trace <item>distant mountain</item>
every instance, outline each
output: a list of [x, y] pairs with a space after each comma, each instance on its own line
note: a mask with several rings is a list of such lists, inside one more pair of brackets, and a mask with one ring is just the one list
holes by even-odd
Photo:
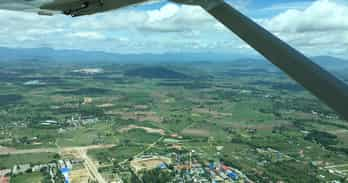
[[348, 60], [344, 60], [339, 58], [327, 56], [316, 56], [318, 57], [313, 57], [313, 60], [318, 64], [327, 69], [331, 70], [335, 70], [339, 71], [346, 70], [348, 69]]
[[58, 50], [50, 48], [10, 48], [0, 47], [0, 61], [23, 61], [27, 60], [46, 61], [57, 61], [80, 62], [110, 61], [121, 62], [125, 61], [130, 62], [159, 62], [168, 61], [172, 62], [189, 61], [225, 61], [230, 60], [237, 57], [234, 55], [226, 54], [204, 53], [173, 53], [153, 54], [149, 53], [139, 54], [124, 54], [110, 53], [98, 51], [92, 51], [70, 50]]
[[[334, 57], [328, 56], [318, 56], [314, 57], [311, 57], [312, 60], [319, 65], [326, 69], [330, 71], [347, 71], [348, 69], [348, 60], [346, 60]], [[275, 69], [275, 67], [268, 61], [263, 58], [243, 58], [239, 59], [235, 59], [233, 64], [244, 65], [246, 66], [244, 67], [262, 68]]]
[[[0, 62], [5, 61], [24, 61], [28, 60], [41, 61], [80, 62], [95, 62], [100, 61], [123, 62], [141, 62], [145, 63], [154, 62], [198, 62], [196, 61], [205, 62], [229, 62], [233, 61], [234, 64], [239, 64], [246, 67], [268, 67], [272, 65], [264, 59], [260, 57], [256, 58], [244, 58], [240, 55], [209, 53], [174, 53], [152, 54], [123, 54], [111, 53], [96, 51], [66, 50], [58, 50], [50, 48], [10, 48], [0, 47]], [[331, 71], [336, 70], [340, 71], [348, 69], [348, 60], [345, 60], [328, 56], [321, 56], [317, 57], [312, 57], [314, 61], [325, 68], [331, 70]]]
[[49, 48], [8, 48], [0, 47], [0, 61], [24, 61], [28, 60], [45, 61], [69, 61], [67, 62], [75, 61], [79, 62], [80, 61], [89, 61], [110, 60], [115, 59], [115, 54], [108, 53], [102, 52], [91, 52], [76, 50], [57, 50]]

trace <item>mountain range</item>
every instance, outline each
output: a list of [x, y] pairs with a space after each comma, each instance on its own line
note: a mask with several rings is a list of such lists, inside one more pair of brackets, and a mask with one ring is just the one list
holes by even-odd
[[[50, 48], [12, 48], [0, 47], [0, 62], [9, 61], [25, 61], [27, 60], [34, 61], [78, 62], [85, 62], [87, 63], [99, 61], [122, 62], [190, 62], [199, 61], [212, 62], [216, 61], [225, 62], [230, 61], [239, 62], [244, 65], [254, 64], [265, 65], [269, 65], [263, 57], [246, 58], [241, 55], [222, 54], [212, 53], [173, 53], [151, 54], [146, 53], [144, 54], [121, 54], [96, 51], [67, 50], [58, 50]], [[329, 56], [319, 56], [317, 57], [312, 57], [312, 60], [323, 67], [329, 70], [337, 71], [348, 70], [348, 60], [338, 58]]]

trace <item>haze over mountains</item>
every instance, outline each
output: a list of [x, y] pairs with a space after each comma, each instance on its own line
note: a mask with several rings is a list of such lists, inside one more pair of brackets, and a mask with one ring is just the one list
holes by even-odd
[[[120, 54], [95, 51], [67, 50], [57, 50], [49, 48], [10, 48], [0, 47], [0, 61], [24, 61], [28, 60], [33, 61], [49, 61], [72, 62], [92, 62], [99, 61], [132, 62], [185, 62], [204, 61], [208, 62], [223, 61], [238, 61], [244, 65], [256, 64], [259, 66], [270, 66], [269, 62], [265, 62], [262, 57], [258, 57], [252, 58], [241, 55], [220, 54], [214, 53], [174, 53], [152, 54]], [[327, 69], [334, 71], [342, 71], [348, 69], [348, 60], [338, 58], [329, 56], [319, 56], [312, 58], [315, 62]]]

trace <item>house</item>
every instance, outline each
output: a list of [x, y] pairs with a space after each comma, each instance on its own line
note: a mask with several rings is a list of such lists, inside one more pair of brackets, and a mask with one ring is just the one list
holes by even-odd
[[66, 167], [70, 169], [72, 169], [72, 165], [70, 161], [71, 160], [64, 160], [65, 166]]
[[31, 168], [30, 164], [26, 164], [22, 165], [14, 165], [13, 169], [12, 170], [12, 174], [15, 175], [22, 173], [24, 173], [29, 170], [31, 169]]
[[3, 169], [1, 170], [0, 171], [0, 177], [2, 177], [7, 175], [11, 173], [11, 169]]

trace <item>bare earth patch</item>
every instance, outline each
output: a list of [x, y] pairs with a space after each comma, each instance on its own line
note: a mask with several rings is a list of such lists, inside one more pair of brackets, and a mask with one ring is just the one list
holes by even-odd
[[336, 135], [337, 135], [338, 139], [344, 143], [342, 144], [348, 145], [348, 130], [344, 129], [340, 129], [342, 130], [337, 130], [333, 132], [332, 133]]
[[144, 159], [136, 159], [131, 161], [131, 167], [136, 171], [134, 172], [138, 172], [145, 169], [146, 170], [150, 170], [159, 167], [162, 163], [169, 164], [171, 163], [171, 160], [169, 158], [165, 157], [156, 157], [158, 156]]
[[14, 148], [10, 148], [6, 147], [0, 145], [0, 154], [7, 154], [14, 151], [16, 150]]
[[156, 133], [161, 135], [165, 135], [165, 131], [162, 129], [157, 129], [153, 128], [145, 127], [134, 125], [129, 125], [129, 126], [119, 129], [118, 131], [122, 133], [127, 132], [132, 129], [142, 129], [146, 131], [148, 133]]
[[85, 182], [87, 183], [89, 179], [89, 175], [87, 170], [85, 169], [87, 168], [84, 168], [80, 169], [71, 171], [70, 175], [69, 175], [71, 182], [74, 182], [79, 183], [77, 182], [85, 183]]
[[193, 136], [202, 137], [208, 137], [210, 136], [210, 132], [208, 130], [204, 129], [193, 129], [187, 128], [189, 129], [185, 129], [180, 133], [183, 135]]
[[247, 129], [255, 129], [258, 131], [267, 131], [271, 132], [275, 127], [282, 127], [280, 126], [291, 128], [291, 123], [287, 121], [280, 120], [276, 120], [266, 123], [259, 123], [261, 124], [253, 123], [244, 123], [246, 124], [240, 123], [234, 123], [228, 126], [231, 127], [234, 129], [244, 130]]
[[115, 105], [110, 103], [106, 103], [104, 104], [97, 105], [97, 107], [102, 108], [112, 107]]
[[134, 105], [134, 107], [133, 108], [137, 110], [146, 110], [150, 108], [146, 105]]

